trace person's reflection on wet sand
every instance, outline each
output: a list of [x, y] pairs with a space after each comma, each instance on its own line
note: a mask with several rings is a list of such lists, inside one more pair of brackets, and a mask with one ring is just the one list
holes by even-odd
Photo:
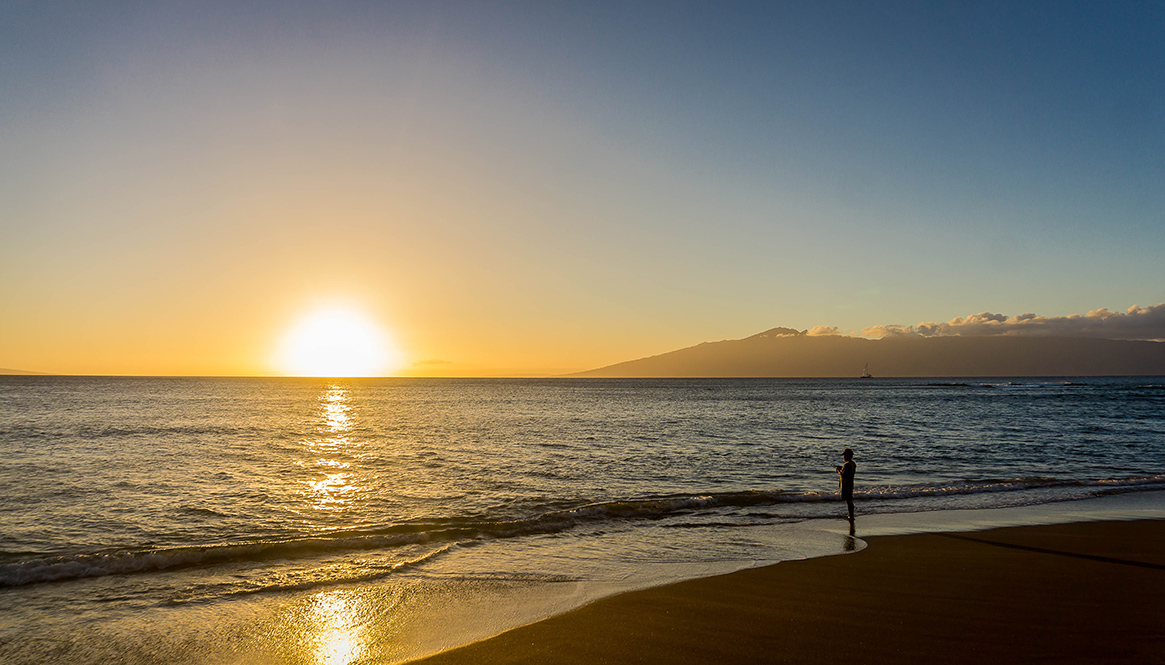
[[844, 538], [843, 549], [846, 552], [852, 552], [857, 550], [857, 540], [855, 534], [855, 526], [854, 521], [851, 520], [849, 524], [849, 528], [848, 535]]

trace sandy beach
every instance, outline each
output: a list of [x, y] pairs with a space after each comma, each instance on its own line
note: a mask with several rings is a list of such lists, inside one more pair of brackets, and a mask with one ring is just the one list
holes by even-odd
[[1165, 521], [1141, 520], [1016, 527], [971, 532], [871, 537], [867, 548], [854, 554], [790, 562], [613, 596], [561, 615], [419, 661], [429, 665], [469, 663], [804, 663], [849, 662], [872, 663], [1094, 662], [1165, 663]]

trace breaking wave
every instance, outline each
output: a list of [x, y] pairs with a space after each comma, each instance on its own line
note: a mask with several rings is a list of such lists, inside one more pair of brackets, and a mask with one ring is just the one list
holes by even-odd
[[[220, 544], [164, 548], [143, 548], [91, 552], [54, 556], [33, 556], [4, 553], [9, 562], [0, 563], [0, 587], [238, 563], [302, 559], [340, 553], [431, 543], [432, 552], [416, 559], [407, 560], [377, 575], [394, 573], [402, 565], [414, 566], [455, 545], [490, 539], [502, 539], [563, 532], [582, 525], [663, 519], [675, 516], [770, 505], [836, 502], [836, 492], [793, 492], [756, 490], [622, 499], [535, 512], [528, 518], [509, 520], [451, 518], [444, 520], [413, 521], [379, 528], [337, 531], [298, 538], [270, 540], [260, 539]], [[1130, 491], [1165, 489], [1165, 474], [1087, 481], [1041, 478], [970, 481], [957, 483], [867, 487], [855, 493], [857, 501], [893, 502], [898, 500], [1045, 489], [1072, 488], [1096, 495]]]

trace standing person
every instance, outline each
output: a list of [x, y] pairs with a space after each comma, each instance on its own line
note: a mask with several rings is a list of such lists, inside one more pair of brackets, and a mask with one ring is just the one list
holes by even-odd
[[854, 478], [856, 470], [856, 465], [853, 460], [853, 450], [846, 447], [842, 453], [844, 464], [834, 468], [840, 477], [841, 498], [846, 502], [848, 510], [848, 518], [852, 524], [854, 520], [854, 507], [853, 500]]

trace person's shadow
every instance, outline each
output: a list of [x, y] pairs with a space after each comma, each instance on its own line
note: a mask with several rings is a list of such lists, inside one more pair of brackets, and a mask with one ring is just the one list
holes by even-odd
[[854, 552], [857, 548], [857, 541], [855, 535], [855, 522], [851, 520], [849, 524], [849, 530], [848, 534], [845, 538], [843, 546], [843, 551], [848, 552]]

